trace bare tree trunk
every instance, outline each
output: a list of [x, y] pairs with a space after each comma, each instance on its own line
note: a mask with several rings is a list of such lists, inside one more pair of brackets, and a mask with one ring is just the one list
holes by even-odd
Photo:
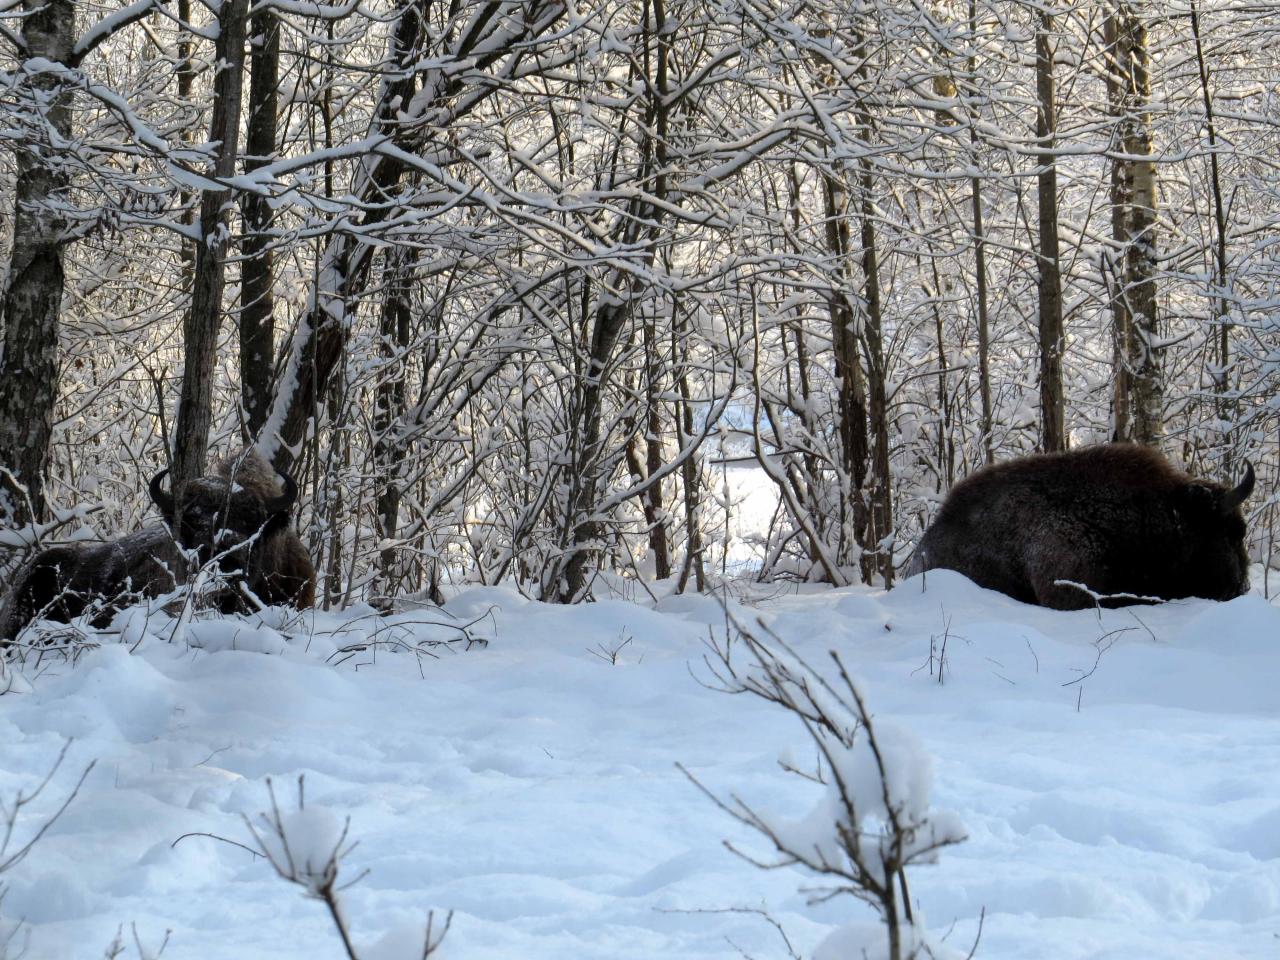
[[[340, 603], [342, 594], [342, 565], [344, 557], [344, 533], [342, 521], [345, 507], [345, 500], [342, 478], [350, 472], [351, 442], [346, 420], [347, 410], [347, 366], [343, 364], [339, 366], [339, 375], [330, 381], [327, 399], [328, 443], [323, 465], [317, 464], [317, 469], [322, 472], [323, 482], [316, 485], [316, 495], [328, 512], [322, 523], [322, 550], [317, 553], [317, 568], [325, 570], [322, 609], [327, 610]], [[319, 558], [327, 553], [327, 563], [321, 564]], [[318, 507], [314, 515], [321, 516]]]
[[[647, 421], [645, 435], [647, 477], [655, 477], [663, 465], [661, 387], [662, 368], [658, 345], [656, 317], [651, 316], [644, 325], [643, 332], [646, 356], [646, 393]], [[662, 480], [658, 479], [650, 482], [643, 497], [646, 520], [650, 527], [649, 537], [655, 563], [655, 576], [661, 580], [668, 579], [672, 574], [667, 522], [664, 506]]]
[[[795, 413], [807, 437], [819, 437], [823, 432], [814, 407], [811, 371], [812, 363], [805, 339], [806, 308], [798, 304], [793, 318], [784, 331], [781, 341], [784, 357], [783, 368], [787, 375], [787, 403]], [[822, 500], [822, 481], [823, 463], [811, 442], [805, 442], [797, 468], [786, 472], [795, 494], [795, 502], [810, 513], [812, 528], [822, 538], [835, 526], [838, 538], [852, 540], [853, 522], [846, 517], [853, 509], [853, 496], [843, 497], [836, 511], [825, 509]], [[793, 160], [788, 166], [786, 179], [788, 212], [792, 231], [788, 244], [792, 252], [799, 255], [803, 249], [798, 239], [807, 228], [803, 217], [801, 184], [797, 163]], [[841, 265], [839, 276], [846, 276], [847, 246], [844, 255], [831, 246], [840, 239], [840, 234], [829, 221], [835, 201], [824, 184], [824, 214], [828, 219], [825, 233], [828, 249]], [[811, 570], [820, 568], [824, 560], [815, 540], [803, 536]], [[791, 382], [791, 368], [788, 357], [788, 333], [795, 358], [795, 385]], [[830, 291], [827, 295], [833, 332], [836, 330], [834, 312], [837, 308]], [[768, 574], [772, 561], [767, 559], [760, 576]], [[845, 435], [842, 430], [837, 434], [842, 450]], [[845, 462], [841, 451], [837, 456], [840, 462]], [[795, 396], [795, 386], [799, 389], [798, 402]], [[850, 490], [853, 484], [842, 481]], [[857, 363], [856, 348], [852, 355]], [[843, 235], [847, 241], [847, 226]], [[837, 353], [837, 363], [842, 362]]]
[[[808, 436], [818, 436], [821, 430], [817, 423], [812, 402], [813, 394], [811, 370], [812, 362], [806, 342], [803, 326], [803, 314], [796, 317], [792, 325], [792, 343], [796, 358], [796, 372], [800, 393], [801, 422]], [[815, 515], [823, 512], [818, 480], [822, 470], [822, 462], [811, 445], [807, 445], [801, 459], [803, 483], [803, 490], [797, 490], [798, 499]], [[811, 549], [809, 559], [814, 564], [820, 563], [820, 559]]]
[[[681, 477], [684, 490], [686, 553], [677, 587], [678, 594], [684, 591], [692, 573], [696, 590], [700, 593], [705, 591], [707, 585], [703, 555], [701, 524], [701, 486], [698, 465], [694, 457], [687, 457], [681, 466]], [[686, 332], [682, 317], [679, 295], [672, 299], [672, 352], [678, 396], [678, 433], [679, 445], [682, 450], [691, 440], [695, 430], [690, 388], [684, 358], [688, 353], [682, 346]]]
[[1193, 0], [1190, 4], [1190, 14], [1209, 148], [1211, 188], [1214, 205], [1214, 281], [1215, 293], [1212, 300], [1218, 326], [1216, 367], [1217, 367], [1215, 404], [1218, 418], [1221, 422], [1230, 423], [1234, 420], [1237, 404], [1228, 394], [1230, 378], [1231, 342], [1230, 302], [1228, 296], [1228, 272], [1225, 204], [1221, 180], [1216, 121], [1210, 82], [1210, 72], [1204, 52], [1198, 4]]
[[1133, 323], [1136, 335], [1135, 354], [1132, 359], [1135, 381], [1134, 388], [1135, 439], [1140, 443], [1158, 447], [1163, 439], [1164, 376], [1162, 372], [1156, 274], [1158, 265], [1156, 227], [1157, 221], [1157, 180], [1150, 115], [1150, 64], [1146, 26], [1137, 19], [1131, 6], [1126, 5], [1128, 15], [1125, 21], [1134, 107], [1127, 119], [1126, 154], [1133, 157], [1131, 181], [1130, 238], [1126, 259], [1126, 281], [1130, 291]]
[[938, 492], [948, 491], [955, 481], [954, 405], [950, 391], [950, 366], [947, 353], [947, 343], [942, 311], [939, 301], [942, 295], [942, 282], [937, 265], [937, 258], [929, 258], [934, 286], [925, 285], [925, 294], [931, 300], [938, 365], [937, 380], [937, 400], [938, 434], [937, 438]]
[[[176, 47], [177, 61], [175, 68], [178, 101], [190, 109], [192, 104], [195, 72], [193, 57], [194, 45], [189, 25], [192, 17], [190, 0], [178, 0], [177, 6], [178, 24], [178, 34]], [[179, 241], [179, 252], [182, 268], [182, 281], [185, 289], [189, 289], [194, 267], [194, 243], [184, 235]], [[190, 204], [191, 192], [184, 186], [179, 192], [180, 224], [191, 225], [193, 213]], [[183, 123], [178, 133], [183, 144], [190, 144], [194, 131], [194, 122]]]
[[[200, 208], [200, 234], [202, 241], [197, 247], [191, 307], [184, 320], [184, 349], [185, 363], [174, 437], [173, 477], [175, 489], [203, 472], [208, 448], [212, 409], [213, 374], [225, 279], [226, 217], [231, 199], [230, 189], [203, 190]], [[219, 179], [233, 176], [238, 152], [248, 0], [226, 0], [221, 9], [214, 61], [218, 66], [214, 82], [210, 140], [217, 144], [213, 172]]]
[[[392, 432], [404, 415], [406, 400], [405, 354], [409, 346], [411, 315], [410, 285], [411, 265], [408, 251], [402, 248], [387, 250], [384, 267], [385, 289], [381, 315], [379, 352], [384, 364], [384, 371], [378, 384], [373, 416], [374, 456], [378, 478], [377, 509], [380, 536], [385, 543], [394, 540], [398, 533], [398, 519], [402, 490], [398, 467], [404, 450]], [[396, 550], [385, 546], [379, 553], [379, 574], [382, 593], [390, 598], [396, 591], [398, 580], [395, 571]]]
[[1113, 305], [1121, 364], [1117, 369], [1116, 437], [1158, 447], [1163, 437], [1163, 378], [1160, 365], [1156, 270], [1156, 174], [1149, 109], [1150, 85], [1146, 29], [1131, 1], [1116, 0], [1105, 25], [1108, 56], [1108, 84], [1119, 137], [1117, 155], [1112, 158], [1112, 219], [1115, 244], [1121, 258], [1115, 279], [1116, 290]]
[[[578, 486], [568, 508], [575, 527], [556, 595], [559, 602], [574, 602], [586, 598], [590, 585], [589, 569], [598, 554], [604, 528], [600, 518], [594, 515], [600, 484], [605, 481], [607, 459], [603, 447], [603, 400], [609, 366], [643, 284], [638, 278], [615, 270], [608, 289], [620, 291], [610, 299], [601, 299], [595, 310], [580, 407], [573, 415], [579, 438]], [[666, 199], [667, 136], [669, 101], [668, 55], [671, 39], [667, 29], [663, 0], [652, 0], [652, 19], [645, 15], [646, 33], [643, 42], [645, 73], [652, 76], [651, 96], [646, 105], [643, 129], [654, 131], [642, 143], [637, 180], [653, 182], [651, 193], [657, 202], [636, 199], [629, 204], [629, 215], [620, 223], [622, 246], [632, 249], [639, 241], [645, 248], [641, 255], [647, 265], [653, 263], [665, 210], [660, 204]]]
[[[862, 578], [869, 584], [875, 571], [881, 574], [885, 588], [892, 586], [894, 570], [890, 541], [893, 529], [892, 494], [889, 449], [887, 396], [879, 261], [877, 256], [874, 193], [874, 174], [870, 158], [865, 154], [859, 159], [860, 177], [860, 199], [861, 264], [866, 317], [861, 333], [866, 356], [868, 418], [873, 438], [867, 526], [863, 539]], [[861, 140], [868, 145], [877, 137], [875, 119], [866, 101], [860, 98], [856, 101], [855, 114]], [[867, 68], [867, 50], [864, 37], [857, 32], [857, 74], [868, 87], [871, 82]]]
[[[241, 400], [244, 418], [242, 428], [246, 442], [256, 438], [266, 420], [270, 403], [270, 386], [274, 356], [274, 331], [273, 260], [269, 232], [273, 220], [271, 208], [263, 196], [249, 192], [241, 202], [245, 231], [242, 243], [242, 303], [239, 319]], [[251, 19], [251, 60], [245, 169], [251, 171], [271, 161], [276, 150], [280, 39], [280, 23], [273, 9], [265, 8], [255, 12]]]
[[1037, 253], [1040, 355], [1040, 389], [1042, 432], [1041, 449], [1046, 452], [1065, 450], [1067, 446], [1065, 427], [1063, 387], [1063, 360], [1064, 338], [1058, 229], [1056, 161], [1052, 153], [1055, 147], [1056, 113], [1053, 70], [1053, 16], [1046, 8], [1037, 13], [1037, 25], [1035, 34], [1037, 109], [1037, 144], [1040, 150], [1038, 184], [1039, 248]]
[[[323, 252], [307, 306], [294, 331], [277, 391], [257, 446], [279, 470], [288, 470], [305, 436], [317, 402], [345, 349], [351, 321], [347, 310], [366, 287], [375, 246], [369, 237], [375, 227], [397, 211], [393, 199], [405, 166], [396, 155], [379, 154], [366, 157], [349, 192], [366, 211], [352, 230], [334, 234]], [[414, 0], [408, 0], [400, 7], [391, 44], [389, 79], [377, 104], [376, 134], [388, 136], [399, 149], [419, 150], [424, 131], [439, 129], [429, 123], [405, 124], [401, 119], [425, 73], [431, 85], [430, 102], [435, 113], [448, 114], [455, 98], [465, 101], [464, 113], [503, 85], [501, 80], [484, 86], [468, 72], [423, 66], [421, 54], [430, 37], [420, 14], [425, 8]], [[562, 3], [532, 1], [499, 17], [500, 4], [485, 4], [467, 12], [472, 19], [456, 23], [438, 56], [480, 70], [496, 67], [514, 69], [513, 62], [534, 54], [534, 41], [558, 22], [564, 11]], [[491, 45], [495, 34], [508, 38], [501, 47], [477, 53], [477, 46]]]
[[827, 248], [836, 264], [836, 281], [827, 296], [830, 311], [836, 375], [839, 382], [838, 414], [840, 466], [849, 486], [847, 503], [840, 503], [841, 514], [851, 511], [850, 521], [844, 522], [837, 543], [837, 563], [843, 566], [851, 561], [854, 548], [866, 549], [870, 517], [866, 491], [869, 451], [868, 447], [866, 386], [858, 346], [855, 313], [847, 291], [853, 284], [850, 268], [851, 246], [847, 189], [845, 185], [832, 176], [824, 174], [823, 179]]
[[[67, 175], [57, 162], [55, 151], [33, 143], [18, 150], [12, 251], [3, 299], [4, 343], [0, 364], [0, 471], [0, 516], [14, 527], [46, 518], [46, 506], [43, 475], [48, 460], [58, 388], [58, 351], [59, 321], [63, 289], [66, 222], [55, 208], [69, 187]], [[58, 64], [70, 64], [76, 36], [74, 3], [69, 0], [23, 0], [22, 38], [28, 58], [43, 58]], [[35, 75], [26, 94], [32, 98], [31, 106], [64, 142], [71, 137], [71, 97], [50, 74]]]
[[985, 242], [980, 179], [975, 176], [971, 180], [976, 280], [979, 388], [982, 443], [985, 464], [994, 463], [994, 449], [993, 442], [994, 422], [991, 392], [989, 297], [987, 286], [987, 274]]
[[1112, 316], [1114, 377], [1112, 407], [1112, 441], [1130, 443], [1133, 439], [1133, 387], [1130, 363], [1133, 335], [1129, 301], [1125, 284], [1124, 258], [1128, 232], [1126, 211], [1129, 204], [1129, 187], [1123, 149], [1123, 133], [1120, 128], [1125, 107], [1126, 80], [1123, 74], [1123, 56], [1118, 47], [1117, 13], [1113, 10], [1109, 14], [1103, 26], [1105, 69], [1109, 108], [1116, 122], [1112, 148], [1118, 155], [1110, 161], [1110, 192], [1113, 251], [1104, 252], [1104, 268], [1110, 293]]
[[[993, 417], [990, 382], [990, 328], [988, 306], [986, 248], [980, 177], [975, 174], [971, 179], [971, 190], [976, 279], [979, 362], [979, 388], [981, 411], [981, 425], [984, 459], [987, 464], [994, 463], [993, 440]], [[979, 136], [976, 123], [970, 122], [970, 132], [974, 169], [978, 169], [978, 154]], [[969, 25], [971, 34], [977, 38], [977, 15], [976, 0], [969, 0]], [[976, 59], [972, 54], [968, 60], [970, 78], [976, 75]]]
[[[274, 398], [275, 412], [283, 414], [279, 419], [275, 437], [264, 437], [274, 449], [273, 462], [278, 470], [287, 470], [293, 459], [295, 450], [305, 439], [318, 407], [317, 399], [327, 387], [346, 348], [349, 321], [346, 315], [355, 298], [365, 289], [376, 247], [367, 240], [363, 229], [355, 233], [334, 237], [322, 254], [322, 263], [309, 306], [293, 336], [303, 339], [296, 367], [296, 377], [281, 384], [288, 393]], [[364, 194], [369, 199], [384, 196], [394, 191], [404, 172], [402, 163], [396, 158], [379, 157], [374, 163]], [[362, 228], [373, 227], [392, 213], [390, 205], [377, 204], [368, 209], [360, 224]]]
[[[573, 523], [569, 552], [555, 597], [559, 602], [570, 603], [586, 598], [590, 585], [590, 567], [599, 551], [604, 526], [594, 512], [599, 486], [603, 479], [603, 400], [608, 368], [630, 312], [630, 301], [601, 303], [595, 310], [583, 386], [578, 407], [571, 415], [578, 432], [577, 458], [574, 467], [578, 484], [567, 508]], [[638, 282], [614, 277], [634, 294], [639, 291]]]
[[630, 421], [631, 438], [625, 452], [628, 468], [636, 483], [645, 486], [639, 497], [645, 520], [650, 551], [653, 557], [655, 579], [666, 580], [672, 575], [670, 540], [668, 534], [669, 521], [665, 514], [663, 482], [659, 472], [663, 465], [663, 424], [661, 416], [661, 382], [663, 371], [658, 346], [656, 314], [651, 313], [641, 324], [645, 357], [644, 372], [644, 430], [636, 432], [634, 420]]
[[867, 314], [863, 329], [867, 366], [868, 410], [873, 439], [869, 526], [865, 547], [872, 551], [870, 568], [864, 563], [864, 582], [869, 582], [868, 569], [879, 572], [886, 588], [893, 586], [894, 567], [889, 539], [893, 530], [893, 522], [886, 382], [886, 363], [883, 344], [883, 321], [872, 194], [873, 178], [869, 160], [864, 159], [861, 181], [861, 231], [863, 279]]

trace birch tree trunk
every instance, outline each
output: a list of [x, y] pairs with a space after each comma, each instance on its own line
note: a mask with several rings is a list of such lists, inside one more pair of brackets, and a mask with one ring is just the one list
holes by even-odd
[[1163, 434], [1163, 379], [1160, 360], [1156, 273], [1157, 176], [1153, 157], [1153, 138], [1149, 113], [1150, 85], [1146, 29], [1136, 4], [1119, 0], [1111, 11], [1106, 24], [1111, 105], [1117, 120], [1118, 152], [1112, 159], [1112, 222], [1118, 259], [1113, 306], [1120, 356], [1116, 376], [1116, 438], [1159, 447]]
[[[66, 221], [56, 208], [68, 189], [68, 176], [58, 163], [56, 153], [35, 143], [18, 149], [12, 250], [3, 298], [4, 343], [0, 366], [0, 471], [0, 515], [15, 527], [46, 518], [43, 476], [49, 453], [58, 388], [59, 317], [63, 292]], [[27, 59], [43, 58], [58, 64], [71, 64], [76, 35], [75, 6], [71, 0], [23, 0], [22, 38]], [[53, 76], [38, 72], [30, 82], [31, 107], [65, 143], [71, 136], [72, 114], [71, 96]]]

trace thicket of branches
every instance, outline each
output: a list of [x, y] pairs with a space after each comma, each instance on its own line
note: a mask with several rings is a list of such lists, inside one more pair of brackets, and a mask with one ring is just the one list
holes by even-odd
[[[534, 596], [567, 601], [591, 595], [598, 570], [668, 577], [693, 590], [720, 571], [727, 538], [717, 460], [757, 457], [778, 491], [779, 508], [753, 574], [887, 582], [948, 485], [991, 458], [1119, 438], [1158, 444], [1205, 475], [1229, 475], [1247, 454], [1270, 490], [1277, 472], [1276, 320], [1280, 274], [1276, 12], [1271, 5], [1100, 0], [1078, 3], [719, 0], [425, 0], [360, 2], [143, 0], [125, 7], [60, 0], [19, 0], [0, 18], [5, 352], [0, 369], [0, 500], [11, 565], [33, 540], [141, 524], [147, 476], [170, 464], [179, 478], [201, 472], [210, 449], [255, 442], [303, 488], [303, 526], [329, 603], [407, 593], [434, 595], [450, 579], [514, 580]], [[1272, 504], [1257, 501], [1254, 554], [1269, 561]]]

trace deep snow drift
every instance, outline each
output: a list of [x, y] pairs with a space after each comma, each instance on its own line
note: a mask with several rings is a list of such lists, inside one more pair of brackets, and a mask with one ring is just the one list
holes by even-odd
[[[75, 741], [54, 781], [18, 822], [26, 837], [60, 804], [89, 760], [98, 760], [78, 796], [30, 857], [10, 871], [0, 917], [26, 920], [31, 958], [100, 957], [122, 923], [152, 948], [171, 930], [166, 959], [335, 958], [343, 955], [321, 904], [278, 878], [263, 859], [201, 833], [251, 843], [243, 818], [269, 809], [266, 777], [288, 807], [301, 774], [321, 833], [351, 818], [346, 877], [369, 874], [343, 895], [357, 945], [385, 940], [377, 958], [407, 956], [428, 910], [456, 912], [441, 956], [457, 960], [629, 960], [787, 957], [786, 943], [755, 910], [767, 910], [805, 957], [836, 927], [873, 918], [868, 908], [846, 897], [811, 907], [802, 889], [813, 881], [793, 868], [762, 872], [724, 850], [722, 839], [765, 853], [763, 844], [713, 806], [674, 766], [678, 761], [718, 794], [733, 793], [780, 818], [804, 818], [823, 790], [780, 771], [782, 754], [802, 763], [813, 751], [798, 721], [765, 703], [706, 690], [705, 638], [725, 621], [715, 599], [669, 596], [559, 608], [528, 602], [509, 590], [470, 588], [447, 605], [381, 619], [362, 609], [271, 622], [224, 620], [192, 623], [184, 644], [166, 641], [173, 621], [132, 611], [77, 664], [31, 661], [0, 705], [0, 798], [35, 786], [69, 736]], [[817, 666], [834, 647], [861, 680], [876, 718], [910, 729], [934, 758], [933, 805], [957, 814], [970, 839], [911, 873], [912, 890], [935, 937], [966, 954], [986, 908], [979, 958], [1276, 958], [1280, 947], [1280, 613], [1260, 597], [1066, 614], [1021, 605], [941, 571], [884, 593], [859, 589], [786, 592], [730, 604], [740, 618], [759, 617]], [[487, 642], [408, 651], [405, 644], [459, 639], [450, 617]]]

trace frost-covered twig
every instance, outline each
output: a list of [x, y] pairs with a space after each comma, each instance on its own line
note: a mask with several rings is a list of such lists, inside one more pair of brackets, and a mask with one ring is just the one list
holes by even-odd
[[783, 769], [823, 783], [827, 792], [819, 806], [800, 822], [787, 822], [765, 815], [735, 795], [725, 799], [714, 793], [683, 767], [679, 768], [718, 807], [768, 841], [775, 856], [763, 859], [727, 843], [729, 850], [764, 870], [798, 866], [820, 877], [827, 884], [813, 891], [811, 902], [823, 902], [847, 893], [876, 909], [887, 938], [887, 958], [894, 960], [936, 955], [912, 909], [906, 879], [907, 866], [934, 861], [939, 850], [965, 840], [964, 830], [954, 815], [929, 809], [931, 773], [927, 756], [909, 734], [874, 722], [864, 695], [836, 652], [830, 652], [836, 675], [828, 680], [760, 622], [755, 633], [727, 615], [730, 628], [722, 641], [712, 640], [706, 662], [713, 679], [708, 685], [723, 692], [756, 696], [781, 707], [799, 718], [819, 754], [819, 772], [809, 775], [784, 762]]
[[[11, 922], [6, 922], [0, 913], [0, 960], [19, 960], [26, 955], [30, 942], [30, 929], [23, 921]], [[2, 908], [7, 891], [6, 887], [0, 884], [0, 908]]]
[[1096, 671], [1104, 654], [1110, 650], [1115, 644], [1119, 635], [1132, 631], [1138, 628], [1127, 627], [1129, 628], [1120, 628], [1107, 632], [1094, 641], [1096, 653], [1094, 662], [1088, 670], [1079, 669], [1080, 676], [1060, 684], [1064, 687], [1076, 684], [1092, 676]]
[[617, 665], [622, 650], [633, 642], [633, 637], [627, 634], [625, 630], [620, 634], [618, 642], [611, 647], [602, 642], [598, 643], [595, 648], [588, 648], [588, 653], [611, 665]]
[[[35, 831], [26, 841], [19, 844], [15, 841], [15, 833], [20, 815], [43, 794], [64, 762], [73, 742], [68, 738], [48, 772], [32, 791], [26, 792], [19, 790], [11, 802], [0, 799], [0, 876], [23, 861], [39, 841], [58, 820], [77, 796], [83, 784], [97, 762], [91, 760], [61, 804]], [[24, 923], [20, 921], [10, 926], [0, 923], [0, 960], [17, 960], [25, 955], [30, 933]], [[0, 904], [8, 889], [0, 882]], [[24, 941], [15, 952], [15, 944], [21, 934]]]
[[1101, 593], [1094, 590], [1083, 583], [1066, 579], [1058, 579], [1054, 581], [1054, 586], [1064, 586], [1076, 589], [1087, 595], [1093, 602], [1096, 610], [1100, 611], [1105, 603], [1112, 601], [1122, 601], [1126, 603], [1137, 603], [1157, 605], [1162, 605], [1170, 601], [1158, 596], [1123, 592], [1111, 593]]
[[[802, 960], [785, 929], [775, 917], [765, 909], [757, 907], [728, 907], [726, 908], [677, 909], [657, 908], [660, 913], [686, 914], [740, 914], [760, 917], [776, 931], [782, 940], [790, 960]], [[751, 960], [750, 955], [726, 936], [727, 941], [747, 960]]]
[[[340, 897], [342, 891], [360, 881], [367, 871], [339, 885], [339, 875], [342, 862], [356, 847], [356, 842], [349, 840], [349, 819], [340, 822], [327, 808], [314, 805], [307, 807], [305, 799], [304, 778], [300, 776], [297, 785], [297, 809], [286, 814], [281, 811], [271, 779], [267, 780], [271, 808], [253, 820], [245, 816], [245, 822], [257, 847], [256, 852], [264, 856], [280, 877], [303, 888], [307, 896], [323, 902], [343, 945], [348, 960], [360, 960], [360, 954], [353, 942]], [[422, 937], [421, 960], [426, 960], [436, 954], [451, 925], [452, 911], [446, 914], [441, 930], [435, 930], [435, 913], [429, 911]]]
[[[131, 933], [134, 946], [137, 952], [138, 960], [158, 960], [163, 954], [168, 945], [172, 931], [166, 930], [159, 946], [153, 950], [146, 947], [143, 943], [136, 924], [131, 924]], [[125, 955], [127, 948], [123, 933], [123, 927], [119, 927], [112, 941], [107, 947], [104, 956], [104, 960], [118, 960]]]
[[51, 768], [38, 785], [30, 793], [19, 791], [9, 804], [0, 798], [0, 874], [7, 872], [27, 857], [37, 843], [62, 815], [76, 797], [88, 776], [96, 764], [96, 760], [89, 762], [61, 804], [36, 830], [25, 842], [15, 847], [15, 831], [19, 817], [23, 810], [40, 797], [64, 762], [73, 741], [68, 739], [64, 744]]
[[[382, 616], [359, 617], [345, 623], [342, 633], [358, 632], [361, 638], [338, 647], [326, 660], [340, 666], [356, 654], [370, 650], [375, 653], [380, 649], [413, 654], [418, 657], [420, 669], [423, 656], [439, 660], [438, 650], [456, 651], [460, 648], [467, 651], [477, 647], [482, 649], [488, 646], [489, 639], [474, 632], [472, 628], [486, 619], [492, 621], [494, 607], [466, 622], [451, 622], [420, 618], [408, 619], [402, 616], [393, 621], [386, 621]], [[433, 639], [416, 636], [409, 628], [415, 626], [431, 626], [456, 631], [459, 636], [446, 639]], [[352, 631], [353, 625], [371, 618], [377, 626], [366, 635], [361, 631]]]

